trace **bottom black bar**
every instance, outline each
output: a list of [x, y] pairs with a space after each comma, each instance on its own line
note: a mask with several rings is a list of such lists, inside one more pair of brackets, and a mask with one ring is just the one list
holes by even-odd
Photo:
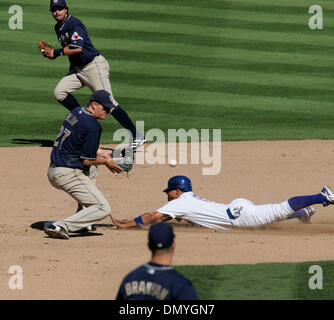
[[234, 315], [244, 315], [248, 317], [267, 318], [274, 314], [277, 317], [289, 315], [289, 319], [294, 315], [298, 315], [299, 318], [304, 315], [309, 316], [319, 316], [319, 311], [322, 315], [325, 311], [332, 312], [334, 305], [334, 301], [295, 301], [285, 300], [279, 301], [239, 300], [210, 300], [169, 302], [157, 301], [132, 301], [122, 302], [110, 300], [56, 300], [2, 300], [0, 303], [0, 309], [4, 315], [6, 311], [13, 312], [15, 309], [15, 316], [21, 312], [26, 316], [31, 313], [32, 315], [45, 314], [55, 315], [59, 312], [63, 313], [66, 318], [73, 316], [96, 316], [103, 312], [110, 318], [121, 319], [179, 319], [183, 318], [190, 319], [217, 319], [223, 317]]

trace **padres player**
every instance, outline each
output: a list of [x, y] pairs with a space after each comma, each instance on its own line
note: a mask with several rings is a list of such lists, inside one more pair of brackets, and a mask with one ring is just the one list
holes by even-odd
[[165, 221], [174, 218], [180, 218], [208, 228], [227, 229], [234, 227], [248, 227], [264, 225], [277, 221], [290, 218], [293, 216], [298, 217], [302, 214], [310, 214], [304, 209], [314, 204], [323, 204], [324, 207], [334, 203], [334, 194], [328, 187], [324, 187], [320, 193], [312, 195], [293, 197], [281, 203], [277, 204], [256, 205], [249, 200], [240, 198], [233, 201], [229, 204], [218, 203], [201, 198], [192, 192], [192, 187], [191, 180], [185, 176], [174, 176], [168, 180], [168, 186], [164, 191], [168, 196], [169, 202], [155, 212], [146, 213], [131, 220], [119, 220], [112, 218], [116, 226], [122, 228], [126, 228], [150, 224], [159, 221]]
[[145, 142], [144, 135], [137, 131], [135, 126], [125, 110], [120, 106], [113, 96], [109, 78], [110, 67], [108, 62], [93, 45], [88, 34], [86, 27], [80, 20], [72, 16], [68, 12], [68, 8], [65, 0], [50, 0], [50, 10], [54, 18], [57, 22], [55, 26], [55, 30], [58, 40], [62, 47], [61, 49], [45, 48], [43, 55], [51, 59], [55, 59], [60, 56], [67, 55], [70, 63], [69, 73], [60, 80], [54, 91], [54, 98], [70, 111], [79, 105], [76, 99], [71, 93], [85, 86], [89, 87], [92, 91], [104, 89], [110, 93], [112, 102], [114, 106], [109, 111], [122, 126], [130, 131], [133, 152]]
[[175, 247], [175, 236], [171, 226], [164, 223], [157, 223], [150, 227], [148, 239], [148, 245], [152, 255], [151, 261], [139, 267], [127, 275], [122, 282], [116, 300], [197, 300], [197, 294], [191, 282], [173, 268], [172, 263]]
[[85, 108], [79, 107], [74, 108], [68, 115], [65, 120], [55, 141], [51, 154], [51, 162], [48, 171], [48, 177], [50, 182], [55, 188], [64, 190], [78, 202], [82, 206], [81, 210], [62, 221], [57, 221], [43, 229], [49, 236], [57, 238], [69, 239], [69, 232], [74, 232], [90, 226], [109, 215], [111, 211], [109, 203], [95, 185], [96, 175], [96, 166], [101, 165], [105, 165], [111, 172], [118, 173], [123, 171], [110, 156], [106, 156], [102, 149], [99, 149], [99, 145], [102, 129], [97, 119], [105, 120], [110, 108], [113, 108], [113, 103], [110, 99], [110, 94], [104, 90], [98, 90], [91, 95], [89, 104]]

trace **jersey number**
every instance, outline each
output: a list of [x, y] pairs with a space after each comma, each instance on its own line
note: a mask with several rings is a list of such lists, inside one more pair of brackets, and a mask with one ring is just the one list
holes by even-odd
[[61, 150], [63, 142], [64, 142], [66, 138], [70, 136], [71, 132], [71, 131], [65, 128], [63, 127], [65, 126], [61, 126], [61, 128], [54, 144], [54, 147], [59, 147], [60, 151]]

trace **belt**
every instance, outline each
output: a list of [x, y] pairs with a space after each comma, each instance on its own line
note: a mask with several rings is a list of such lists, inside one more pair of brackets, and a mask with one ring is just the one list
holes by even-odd
[[50, 163], [50, 167], [54, 168], [58, 167], [62, 167], [61, 166], [56, 164], [57, 163], [51, 162]]
[[91, 62], [96, 58], [100, 56], [100, 54], [97, 55], [90, 60], [87, 64]]
[[82, 69], [88, 65], [90, 63], [96, 58], [101, 55], [99, 54], [95, 56], [86, 63], [87, 64], [82, 65], [78, 66], [80, 65], [75, 65], [74, 68], [78, 68]]
[[[74, 169], [78, 169], [84, 171], [88, 171], [83, 169], [82, 168], [76, 167], [66, 167], [62, 165], [59, 165], [53, 162], [50, 162], [50, 167], [53, 168], [61, 167], [65, 168]], [[88, 170], [89, 172], [89, 167]]]

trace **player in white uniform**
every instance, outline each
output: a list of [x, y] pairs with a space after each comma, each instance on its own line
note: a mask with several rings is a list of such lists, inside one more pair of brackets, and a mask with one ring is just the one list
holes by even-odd
[[309, 216], [315, 212], [308, 207], [315, 204], [320, 204], [327, 206], [334, 203], [334, 194], [328, 187], [324, 187], [321, 192], [313, 195], [301, 196], [293, 197], [278, 204], [274, 204], [256, 205], [252, 202], [246, 199], [237, 199], [228, 204], [218, 203], [201, 198], [192, 192], [192, 186], [189, 178], [185, 176], [175, 176], [168, 180], [168, 187], [163, 191], [167, 193], [169, 202], [154, 212], [146, 213], [131, 220], [118, 220], [112, 217], [115, 225], [121, 228], [128, 228], [143, 225], [147, 225], [159, 221], [164, 221], [175, 218], [180, 218], [207, 228], [224, 229], [228, 229], [232, 227], [250, 227], [263, 225], [286, 219], [297, 218], [305, 215]]

